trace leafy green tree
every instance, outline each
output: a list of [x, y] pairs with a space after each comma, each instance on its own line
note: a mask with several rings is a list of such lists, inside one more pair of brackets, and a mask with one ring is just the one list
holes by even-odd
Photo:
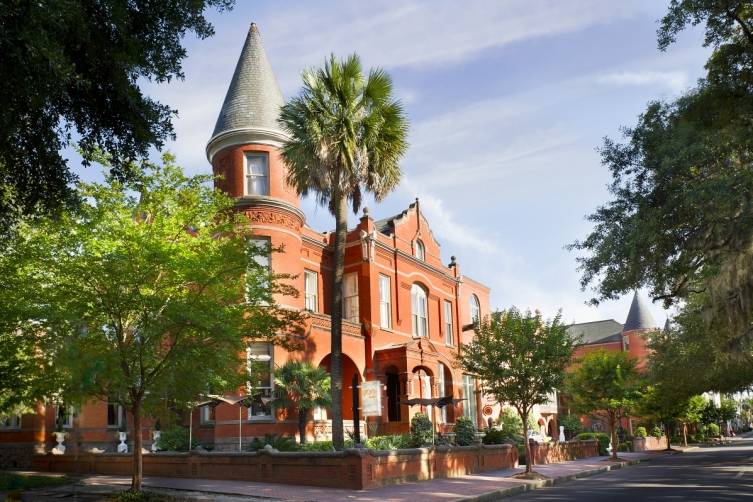
[[636, 404], [641, 386], [641, 379], [636, 367], [636, 361], [623, 352], [599, 350], [588, 353], [577, 361], [577, 366], [567, 374], [565, 390], [570, 399], [571, 407], [576, 411], [601, 417], [608, 426], [613, 447], [612, 458], [617, 459], [617, 423], [620, 418], [628, 415]]
[[26, 298], [35, 309], [31, 322], [21, 327], [26, 337], [40, 332], [60, 344], [54, 360], [62, 370], [61, 393], [66, 402], [81, 402], [96, 398], [119, 402], [132, 414], [134, 439], [132, 489], [140, 490], [142, 478], [142, 416], [169, 394], [174, 402], [189, 402], [209, 387], [216, 392], [236, 391], [246, 379], [245, 366], [238, 357], [249, 341], [257, 340], [289, 345], [299, 327], [299, 314], [275, 306], [275, 293], [294, 293], [252, 258], [263, 251], [247, 245], [243, 234], [248, 223], [233, 208], [233, 200], [210, 187], [210, 176], [186, 177], [169, 156], [164, 156], [164, 166], [146, 165], [135, 183], [125, 184], [110, 176], [105, 184], [81, 184], [78, 188], [86, 200], [75, 212], [22, 225], [18, 233], [19, 249], [32, 250], [33, 283], [25, 290], [34, 293]]
[[687, 437], [687, 431], [689, 426], [695, 425], [701, 422], [703, 410], [706, 404], [706, 401], [704, 397], [700, 395], [696, 395], [690, 397], [687, 401], [685, 406], [678, 418], [682, 426], [684, 446], [688, 446]]
[[567, 413], [569, 414], [558, 415], [558, 424], [564, 427], [564, 433], [567, 438], [572, 438], [583, 431], [582, 425], [578, 416]]
[[[733, 358], [750, 358], [753, 336], [753, 206], [749, 202], [753, 193], [753, 77], [753, 11], [750, 0], [673, 0], [659, 28], [659, 47], [664, 51], [687, 25], [705, 24], [705, 45], [713, 49], [706, 66], [707, 74], [695, 88], [673, 102], [651, 102], [634, 127], [626, 129], [623, 145], [607, 138], [601, 150], [603, 163], [612, 171], [611, 200], [588, 217], [596, 225], [585, 240], [573, 243], [573, 248], [585, 252], [580, 258], [583, 287], [594, 285], [594, 302], [616, 297], [638, 287], [648, 286], [654, 299], [703, 311], [698, 319], [724, 343], [712, 348]], [[739, 377], [737, 387], [753, 382]], [[737, 373], [722, 370], [729, 381]], [[732, 196], [719, 197], [721, 192]]]
[[[571, 360], [574, 343], [563, 324], [559, 312], [552, 320], [544, 320], [539, 312], [533, 313], [529, 311], [522, 313], [513, 307], [505, 311], [497, 311], [479, 322], [473, 340], [461, 346], [456, 363], [466, 372], [480, 379], [486, 393], [494, 397], [498, 403], [513, 406], [522, 420], [523, 434], [527, 459], [532, 459], [528, 437], [529, 427], [528, 420], [533, 406], [548, 403], [551, 393], [563, 384], [565, 369]], [[532, 472], [532, 462], [528, 461], [526, 467], [526, 473]]]
[[670, 431], [674, 425], [681, 423], [683, 418], [688, 411], [689, 404], [689, 398], [683, 398], [665, 389], [661, 384], [648, 385], [640, 394], [640, 397], [637, 402], [636, 411], [642, 417], [647, 418], [664, 425], [667, 444], [667, 450], [671, 450], [671, 435]]
[[300, 361], [288, 361], [285, 365], [275, 370], [275, 383], [276, 397], [273, 402], [277, 406], [296, 409], [298, 414], [298, 425], [300, 444], [304, 444], [306, 440], [305, 431], [308, 411], [320, 407], [331, 407], [331, 379], [325, 368], [313, 366], [309, 363]]
[[202, 39], [213, 35], [213, 28], [203, 14], [210, 6], [221, 11], [232, 7], [234, 0], [180, 0], [168, 2], [105, 0], [53, 0], [37, 1], [1, 0], [0, 5], [0, 74], [3, 84], [3, 105], [0, 109], [0, 235], [21, 215], [39, 212], [53, 213], [76, 202], [78, 197], [73, 188], [76, 178], [60, 151], [75, 139], [83, 150], [86, 161], [98, 147], [112, 152], [112, 173], [120, 178], [135, 175], [128, 160], [146, 157], [151, 147], [161, 148], [165, 139], [174, 137], [171, 119], [175, 111], [145, 95], [140, 87], [144, 81], [165, 82], [184, 77], [181, 64], [187, 53], [181, 42], [190, 31]]
[[332, 55], [321, 69], [304, 70], [302, 93], [288, 102], [281, 109], [280, 124], [291, 138], [282, 148], [282, 157], [288, 169], [287, 183], [301, 194], [315, 193], [320, 204], [327, 206], [335, 218], [335, 229], [331, 299], [332, 327], [331, 332], [332, 418], [333, 443], [337, 449], [342, 449], [344, 440], [342, 417], [342, 287], [348, 203], [356, 214], [366, 193], [371, 193], [378, 202], [398, 185], [401, 173], [398, 162], [406, 150], [408, 125], [400, 103], [393, 98], [391, 79], [382, 69], [372, 69], [367, 76], [363, 74], [360, 59], [355, 54], [340, 62]]

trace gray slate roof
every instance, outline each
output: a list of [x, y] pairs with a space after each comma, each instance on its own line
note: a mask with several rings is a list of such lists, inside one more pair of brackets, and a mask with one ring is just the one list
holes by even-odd
[[624, 325], [624, 331], [628, 331], [646, 329], [653, 329], [657, 327], [647, 304], [639, 295], [637, 290], [634, 295], [628, 315]]
[[256, 24], [252, 22], [238, 61], [212, 136], [213, 138], [224, 132], [237, 129], [265, 129], [280, 130], [277, 120], [280, 108], [284, 103], [283, 97], [262, 43], [260, 34]]
[[623, 329], [623, 325], [613, 319], [574, 324], [567, 327], [568, 332], [572, 338], [580, 337], [579, 343], [584, 345], [600, 343], [618, 342], [621, 341], [621, 334]]

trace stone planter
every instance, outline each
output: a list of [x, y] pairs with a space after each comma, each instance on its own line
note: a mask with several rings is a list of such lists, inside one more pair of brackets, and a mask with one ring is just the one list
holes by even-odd
[[64, 442], [66, 436], [66, 432], [54, 432], [55, 437], [57, 444], [52, 450], [52, 454], [57, 455], [61, 455], [65, 454], [66, 448]]

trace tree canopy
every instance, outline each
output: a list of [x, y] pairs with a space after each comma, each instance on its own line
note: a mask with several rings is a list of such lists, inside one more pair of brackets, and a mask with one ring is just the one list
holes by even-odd
[[[21, 225], [7, 260], [22, 263], [28, 283], [19, 293], [30, 307], [3, 323], [30, 340], [39, 335], [47, 343], [57, 343], [54, 359], [60, 397], [68, 403], [81, 403], [96, 398], [123, 404], [132, 414], [134, 431], [141, 431], [141, 415], [169, 398], [172, 403], [192, 402], [200, 393], [236, 391], [248, 378], [240, 356], [249, 342], [262, 341], [293, 347], [300, 341], [300, 314], [275, 305], [275, 295], [297, 293], [253, 258], [269, 251], [257, 248], [247, 241], [248, 221], [233, 209], [233, 200], [210, 186], [211, 176], [186, 177], [167, 154], [163, 165], [145, 164], [134, 182], [122, 183], [110, 175], [105, 183], [80, 184], [78, 188], [85, 199], [75, 212], [65, 212], [56, 218], [36, 218]], [[141, 487], [141, 434], [134, 434], [134, 490]]]
[[0, 5], [0, 74], [3, 84], [3, 105], [0, 109], [0, 231], [7, 229], [19, 215], [37, 212], [54, 212], [78, 200], [72, 185], [77, 180], [60, 151], [75, 139], [81, 147], [86, 161], [97, 148], [112, 153], [112, 173], [122, 180], [133, 174], [128, 161], [146, 157], [150, 147], [160, 148], [166, 139], [173, 137], [172, 117], [175, 111], [145, 95], [140, 88], [145, 81], [164, 82], [183, 77], [181, 63], [187, 53], [181, 41], [190, 32], [202, 39], [213, 35], [213, 28], [204, 15], [205, 10], [212, 7], [222, 10], [231, 8], [235, 0], [179, 0], [167, 2], [150, 0], [43, 0], [1, 0]]
[[641, 386], [641, 378], [636, 368], [636, 360], [624, 352], [598, 350], [588, 353], [578, 360], [575, 367], [568, 373], [564, 389], [570, 400], [570, 406], [578, 412], [600, 417], [607, 423], [613, 447], [612, 454], [613, 458], [617, 457], [617, 440], [616, 427], [620, 418], [628, 416], [636, 406]]
[[[535, 405], [547, 403], [551, 398], [551, 394], [562, 385], [566, 368], [571, 360], [574, 344], [558, 313], [552, 320], [544, 320], [539, 312], [532, 313], [528, 311], [523, 314], [514, 307], [507, 310], [494, 312], [487, 318], [479, 321], [474, 337], [470, 343], [461, 346], [456, 363], [466, 372], [480, 379], [485, 393], [491, 395], [501, 404], [508, 403], [516, 409], [522, 420], [527, 453], [527, 458], [531, 459], [527, 438], [529, 415]], [[531, 472], [531, 462], [527, 462], [526, 471]]]

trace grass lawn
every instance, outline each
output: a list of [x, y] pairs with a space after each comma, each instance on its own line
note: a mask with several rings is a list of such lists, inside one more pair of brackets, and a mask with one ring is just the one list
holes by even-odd
[[70, 483], [70, 478], [63, 476], [40, 476], [0, 472], [0, 492], [8, 491], [33, 489], [58, 486]]

